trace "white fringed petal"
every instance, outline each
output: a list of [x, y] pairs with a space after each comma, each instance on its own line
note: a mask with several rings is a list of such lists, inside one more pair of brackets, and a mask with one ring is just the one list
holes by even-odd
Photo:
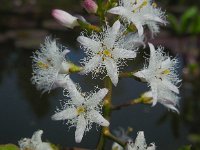
[[105, 45], [106, 45], [108, 49], [113, 48], [116, 38], [117, 35], [119, 31], [121, 23], [120, 25], [120, 23], [118, 19], [113, 25], [110, 30], [109, 32], [108, 30], [108, 35], [105, 37], [103, 41]]
[[32, 136], [31, 141], [40, 142], [42, 142], [41, 137], [43, 133], [43, 131], [41, 130], [39, 130], [35, 132], [34, 133]]
[[107, 73], [111, 80], [114, 85], [116, 86], [118, 82], [118, 69], [115, 61], [112, 59], [107, 58], [104, 62], [106, 67]]
[[66, 78], [66, 88], [69, 92], [70, 96], [73, 101], [73, 103], [77, 105], [81, 105], [84, 101], [84, 98], [83, 97], [77, 89], [76, 85], [75, 85], [71, 79], [70, 79], [68, 75]]
[[79, 36], [77, 39], [78, 42], [89, 49], [94, 52], [98, 52], [101, 48], [101, 43], [87, 37], [83, 36]]
[[114, 49], [112, 55], [113, 53], [113, 57], [117, 59], [118, 58], [123, 58], [121, 59], [126, 58], [135, 58], [136, 56], [136, 52], [131, 50], [121, 49], [123, 48], [116, 48]]
[[104, 97], [105, 97], [108, 92], [108, 89], [104, 88], [102, 89], [100, 89], [97, 93], [93, 94], [91, 98], [90, 97], [86, 103], [87, 106], [90, 107], [96, 107], [100, 102], [101, 101], [102, 101]]
[[162, 81], [163, 85], [164, 85], [172, 91], [178, 94], [179, 94], [179, 90], [178, 87], [173, 84], [169, 81], [165, 79], [163, 80]]
[[80, 115], [78, 118], [77, 127], [76, 128], [75, 135], [75, 139], [76, 143], [80, 143], [82, 140], [86, 127], [87, 124], [85, 119], [83, 115]]
[[98, 67], [102, 60], [101, 56], [97, 55], [96, 55], [88, 61], [85, 65], [82, 72], [84, 74], [86, 74], [90, 72], [96, 68]]
[[77, 110], [74, 108], [66, 108], [66, 109], [53, 115], [52, 118], [54, 120], [61, 120], [72, 119], [76, 117], [77, 117], [78, 113], [77, 115]]
[[110, 123], [105, 119], [103, 118], [101, 114], [98, 114], [100, 113], [94, 110], [93, 110], [89, 112], [88, 115], [90, 117], [91, 121], [92, 121], [102, 126], [109, 126]]

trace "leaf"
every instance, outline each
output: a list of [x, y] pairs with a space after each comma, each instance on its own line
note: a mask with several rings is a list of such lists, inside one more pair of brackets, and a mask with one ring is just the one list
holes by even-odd
[[20, 150], [16, 145], [12, 144], [8, 144], [4, 145], [0, 145], [0, 150]]
[[198, 8], [194, 6], [194, 7], [189, 8], [181, 17], [181, 21], [180, 19], [181, 23], [181, 33], [185, 33], [188, 27], [191, 22], [190, 22], [192, 18], [196, 18], [195, 17], [198, 13]]
[[178, 149], [179, 150], [191, 150], [191, 145], [188, 145], [184, 146]]
[[179, 25], [180, 26], [176, 17], [172, 14], [168, 14], [167, 17], [168, 15], [168, 20], [171, 27], [173, 31], [177, 33], [178, 35], [180, 31]]

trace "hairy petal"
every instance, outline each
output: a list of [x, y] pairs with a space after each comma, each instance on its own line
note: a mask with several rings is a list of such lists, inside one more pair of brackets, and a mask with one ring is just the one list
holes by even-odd
[[92, 96], [86, 103], [87, 106], [90, 107], [94, 107], [98, 105], [100, 101], [102, 101], [104, 97], [105, 97], [108, 92], [108, 89], [104, 88], [102, 89], [101, 89], [96, 93], [93, 95]]
[[107, 73], [111, 80], [114, 85], [116, 86], [118, 82], [118, 70], [116, 62], [112, 59], [106, 58], [106, 60], [104, 62], [106, 67]]
[[101, 47], [101, 43], [96, 41], [84, 36], [79, 36], [77, 39], [78, 42], [90, 50], [96, 53], [97, 52], [99, 51]]
[[86, 130], [86, 125], [87, 125], [86, 121], [83, 115], [81, 115], [78, 117], [77, 128], [76, 126], [75, 137], [75, 141], [78, 143], [80, 143], [82, 140], [84, 134], [85, 128]]
[[108, 49], [113, 47], [114, 44], [117, 36], [117, 32], [118, 34], [120, 27], [120, 23], [118, 19], [113, 25], [111, 29], [110, 28], [110, 32], [108, 29], [108, 34], [105, 38], [104, 40], [104, 44], [106, 45]]
[[35, 132], [34, 133], [32, 136], [31, 141], [38, 142], [38, 143], [42, 142], [41, 137], [43, 133], [43, 131], [41, 130], [39, 130]]
[[105, 119], [103, 118], [101, 114], [97, 111], [96, 110], [92, 110], [88, 113], [88, 117], [89, 115], [91, 120], [92, 121], [102, 126], [109, 126], [110, 123]]
[[76, 117], [77, 116], [77, 112], [75, 108], [68, 108], [64, 110], [53, 115], [52, 118], [54, 120], [59, 120], [72, 119]]
[[162, 79], [162, 83], [168, 88], [172, 91], [178, 94], [179, 94], [179, 90], [178, 87], [173, 84], [169, 81], [164, 79], [163, 81]]
[[82, 72], [84, 74], [86, 74], [90, 72], [96, 68], [96, 66], [97, 68], [100, 63], [101, 63], [102, 59], [101, 56], [97, 55], [96, 55], [88, 61], [85, 65]]
[[118, 58], [135, 58], [136, 56], [136, 52], [131, 50], [128, 50], [120, 48], [116, 48], [114, 49], [112, 55], [113, 53], [113, 57], [117, 59]]
[[80, 92], [77, 90], [76, 86], [73, 82], [69, 77], [70, 76], [65, 77], [67, 78], [66, 81], [66, 88], [69, 92], [69, 94], [74, 104], [79, 105], [83, 103], [84, 102], [84, 98], [82, 97]]

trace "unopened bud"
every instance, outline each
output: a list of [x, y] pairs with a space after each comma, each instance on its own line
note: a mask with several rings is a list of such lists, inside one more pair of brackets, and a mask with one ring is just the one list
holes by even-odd
[[84, 0], [82, 4], [82, 5], [88, 13], [94, 13], [94, 15], [97, 11], [98, 7], [96, 3], [92, 0]]
[[66, 12], [62, 10], [56, 9], [55, 8], [52, 12], [52, 16], [61, 24], [64, 26], [65, 26], [72, 29], [76, 26], [79, 26], [79, 23], [77, 22], [77, 18]]

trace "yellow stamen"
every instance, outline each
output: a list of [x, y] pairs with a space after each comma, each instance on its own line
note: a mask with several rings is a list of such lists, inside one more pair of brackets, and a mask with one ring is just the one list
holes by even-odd
[[80, 115], [80, 114], [85, 112], [85, 108], [83, 106], [79, 106], [77, 109], [77, 114]]
[[153, 2], [152, 5], [154, 8], [157, 7], [157, 3]]
[[104, 49], [103, 54], [108, 57], [112, 57], [112, 55], [109, 50], [105, 50]]
[[[147, 5], [148, 3], [148, 1], [146, 0], [144, 0], [143, 3], [134, 10], [132, 11], [135, 12], [141, 9]], [[137, 4], [137, 1], [136, 2]]]
[[163, 71], [162, 70], [162, 74], [167, 75], [171, 73], [172, 72], [168, 69], [167, 69]]
[[50, 67], [48, 65], [40, 61], [38, 63], [37, 61], [37, 66], [40, 68], [44, 69], [48, 69]]

